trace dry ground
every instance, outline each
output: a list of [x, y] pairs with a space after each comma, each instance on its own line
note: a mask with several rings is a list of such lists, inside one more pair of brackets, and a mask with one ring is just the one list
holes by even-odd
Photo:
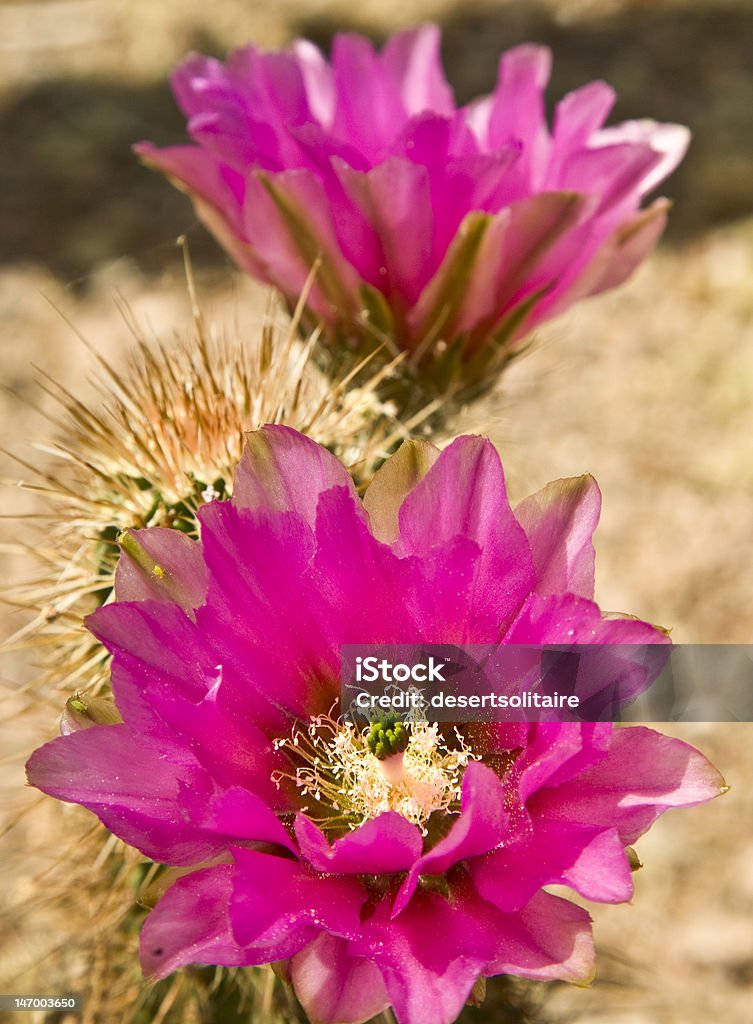
[[[59, 311], [116, 362], [130, 341], [116, 302], [121, 297], [160, 335], [187, 324], [189, 311], [174, 237], [188, 230], [204, 303], [217, 320], [236, 320], [250, 335], [259, 328], [259, 291], [239, 279], [195, 223], [185, 200], [133, 162], [127, 145], [143, 136], [166, 142], [181, 137], [164, 82], [166, 70], [189, 46], [220, 52], [245, 38], [276, 46], [301, 29], [325, 42], [336, 27], [356, 27], [379, 35], [428, 16], [445, 24], [447, 64], [462, 96], [491, 85], [497, 51], [525, 37], [555, 45], [555, 93], [602, 75], [620, 87], [622, 117], [643, 114], [689, 122], [696, 133], [692, 153], [668, 187], [677, 204], [669, 239], [650, 263], [621, 291], [592, 301], [542, 331], [532, 354], [512, 370], [501, 393], [464, 417], [463, 428], [483, 424], [502, 450], [512, 494], [519, 497], [557, 476], [593, 471], [604, 493], [604, 514], [598, 536], [598, 597], [605, 608], [630, 611], [673, 628], [677, 641], [749, 644], [753, 639], [753, 63], [752, 3], [597, 0], [463, 4], [427, 0], [366, 2], [353, 22], [353, 4], [324, 0], [220, 0], [210, 6], [195, 0], [123, 3], [104, 0], [0, 3], [0, 133], [0, 217], [0, 366], [9, 394], [0, 395], [0, 441], [19, 454], [47, 428], [28, 403], [46, 405], [31, 364], [85, 393], [89, 359]], [[733, 788], [715, 804], [663, 820], [638, 847], [645, 864], [632, 906], [593, 910], [602, 956], [600, 977], [591, 991], [556, 989], [545, 1012], [584, 1024], [753, 1024], [753, 725], [699, 724], [674, 728], [710, 754]], [[12, 897], [33, 898], [24, 881], [43, 853], [32, 815], [4, 839], [4, 863], [14, 866]], [[17, 728], [9, 703], [1, 756], [17, 754], [54, 730], [54, 709], [38, 708], [34, 737]], [[1, 951], [5, 969], [23, 970], [44, 937], [32, 930], [8, 929]], [[12, 814], [27, 800], [15, 762], [3, 767], [3, 806]], [[34, 671], [27, 657], [6, 654], [0, 673], [9, 688]], [[33, 512], [33, 499], [14, 488], [1, 495], [5, 512]], [[4, 558], [5, 577], [25, 572], [23, 560]], [[3, 471], [17, 478], [20, 471], [5, 461]]]

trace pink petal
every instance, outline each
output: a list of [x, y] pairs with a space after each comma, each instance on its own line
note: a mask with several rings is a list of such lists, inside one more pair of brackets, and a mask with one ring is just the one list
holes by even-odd
[[147, 729], [155, 714], [141, 691], [155, 687], [154, 698], [161, 688], [171, 687], [174, 695], [197, 705], [209, 695], [217, 683], [218, 665], [206, 636], [196, 623], [179, 605], [160, 601], [142, 600], [135, 602], [118, 602], [104, 606], [85, 619], [87, 627], [114, 656], [116, 666], [123, 665], [127, 671], [123, 675], [122, 688], [114, 681], [115, 698], [124, 720], [136, 729]]
[[[216, 688], [200, 701], [194, 702], [180, 695], [169, 679], [145, 681], [145, 677], [133, 660], [121, 656], [113, 666], [113, 686], [122, 704], [125, 691], [131, 709], [138, 700], [147, 705], [153, 714], [153, 721], [140, 720], [139, 728], [159, 742], [163, 736], [170, 735], [177, 741], [189, 744], [199, 762], [220, 787], [241, 786], [251, 790], [270, 807], [287, 807], [286, 794], [275, 785], [273, 778], [288, 767], [287, 759], [273, 749], [272, 744], [254, 721], [237, 711], [234, 701], [226, 699], [224, 673], [219, 671], [214, 675]], [[223, 736], [223, 743], [217, 744], [217, 736]], [[129, 712], [129, 720], [133, 721], [133, 714]]]
[[508, 926], [508, 933], [500, 944], [500, 954], [487, 970], [487, 974], [508, 973], [534, 980], [564, 980], [586, 985], [592, 980], [594, 972], [594, 954], [589, 916], [585, 910], [561, 898], [542, 892], [535, 896], [519, 914], [505, 915]]
[[546, 786], [555, 787], [573, 778], [590, 766], [599, 764], [605, 757], [609, 749], [614, 728], [612, 723], [537, 723], [529, 725], [529, 733], [524, 748], [515, 764], [515, 771], [520, 799], [525, 803], [539, 790]]
[[552, 822], [535, 815], [532, 819], [533, 831], [485, 857], [474, 860], [470, 868], [474, 882], [481, 896], [506, 912], [521, 910], [543, 886], [552, 884], [569, 885], [586, 898], [602, 902], [614, 903], [627, 901], [632, 897], [633, 887], [630, 867], [623, 845], [614, 829], [590, 828], [565, 822]]
[[536, 576], [536, 591], [541, 594], [556, 594], [568, 591], [589, 599], [593, 597], [595, 556], [592, 537], [598, 523], [601, 507], [601, 495], [595, 480], [589, 476], [551, 482], [540, 491], [524, 500], [515, 510], [515, 515], [525, 531], [531, 548]]
[[540, 186], [550, 146], [550, 141], [545, 118], [544, 93], [551, 71], [551, 53], [547, 48], [530, 45], [521, 45], [505, 53], [500, 60], [498, 82], [493, 95], [488, 124], [488, 136], [490, 147], [499, 148], [517, 139], [523, 143], [523, 152], [515, 168], [527, 192]]
[[[435, 237], [434, 246], [438, 265], [468, 212], [477, 210], [487, 212], [499, 213], [509, 199], [508, 174], [520, 158], [520, 149], [512, 145], [490, 153], [476, 154], [459, 157], [451, 155], [444, 159], [441, 168], [432, 169], [432, 192], [434, 199]], [[485, 261], [479, 260], [479, 273]]]
[[212, 105], [206, 101], [207, 94], [214, 97], [222, 90], [228, 91], [228, 77], [225, 67], [219, 60], [191, 52], [174, 70], [170, 77], [170, 83], [175, 98], [183, 113], [190, 117], [206, 112]]
[[588, 294], [596, 294], [622, 284], [655, 247], [665, 229], [670, 203], [666, 200], [658, 199], [653, 204], [624, 223], [611, 234], [594, 261], [601, 271], [590, 286]]
[[[281, 822], [272, 811], [267, 803], [249, 790], [240, 786], [233, 786], [226, 789], [211, 800], [204, 821], [204, 825], [236, 840], [249, 840], [253, 842], [276, 845], [285, 848], [295, 855], [296, 846]], [[248, 780], [252, 786], [254, 779]]]
[[579, 299], [602, 292], [624, 282], [655, 247], [665, 228], [669, 204], [667, 200], [659, 199], [646, 209], [638, 212], [610, 233], [604, 241], [595, 237], [583, 244], [583, 258], [573, 262], [569, 270], [563, 273], [555, 287], [543, 297], [531, 316], [530, 323], [535, 323], [562, 312]]
[[357, 189], [353, 192], [350, 186], [357, 176], [365, 174], [369, 167], [352, 154], [346, 153], [341, 146], [340, 151], [328, 157], [329, 165], [326, 171], [327, 191], [329, 199], [337, 213], [334, 225], [338, 241], [346, 260], [354, 267], [365, 283], [378, 290], [383, 290], [386, 273], [386, 259], [381, 241], [366, 209], [360, 204]]
[[400, 92], [399, 83], [386, 72], [368, 40], [355, 34], [337, 35], [333, 42], [331, 60], [337, 96], [333, 130], [339, 136], [350, 140], [368, 159], [372, 165], [377, 163], [382, 150], [387, 147], [405, 122], [407, 115]]
[[277, 133], [281, 134], [292, 125], [310, 121], [312, 116], [308, 100], [308, 94], [299, 56], [295, 51], [259, 52], [252, 45], [235, 50], [226, 64], [229, 80], [239, 96], [245, 99], [255, 118], [270, 124]]
[[315, 607], [321, 623], [318, 636], [327, 638], [328, 648], [336, 658], [341, 644], [489, 642], [499, 634], [496, 615], [483, 625], [484, 633], [467, 611], [478, 595], [478, 567], [481, 557], [478, 545], [460, 535], [437, 544], [422, 557], [397, 557], [390, 547], [377, 541], [361, 518], [362, 511], [344, 489], [333, 489], [321, 498], [316, 538], [317, 548], [309, 578], [312, 596], [298, 597], [302, 607]]
[[366, 898], [366, 893], [361, 883], [354, 878], [342, 876], [321, 876], [306, 869], [293, 860], [237, 847], [234, 851], [236, 866], [230, 912], [235, 940], [246, 946], [252, 946], [263, 960], [272, 961], [288, 958], [316, 937], [317, 932], [324, 930], [343, 937], [355, 937], [360, 931], [360, 909]]
[[214, 83], [193, 80], [196, 112], [189, 118], [187, 127], [192, 139], [218, 161], [244, 177], [249, 165], [260, 166], [270, 170], [280, 170], [286, 158], [295, 158], [297, 154], [288, 132], [281, 133], [279, 129], [279, 115], [275, 109], [264, 103], [264, 99], [258, 92], [247, 100], [234, 86], [223, 68], [223, 79]]
[[646, 176], [641, 185], [642, 194], [648, 194], [675, 169], [683, 158], [689, 146], [691, 135], [689, 129], [683, 125], [667, 123], [663, 124], [646, 119], [626, 122], [600, 130], [592, 139], [592, 143], [600, 146], [620, 145], [626, 143], [638, 146], [647, 145], [661, 157], [651, 173]]
[[447, 644], [481, 642], [497, 637], [496, 618], [480, 625], [475, 618], [468, 615], [468, 610], [475, 600], [478, 568], [483, 556], [477, 544], [459, 535], [420, 558], [407, 558], [401, 560], [411, 571], [411, 578], [404, 590], [405, 608], [413, 613], [413, 643], [418, 641]]
[[232, 866], [224, 864], [194, 872], [178, 879], [162, 897], [145, 922], [140, 937], [141, 961], [145, 976], [156, 979], [164, 977], [181, 967], [196, 963], [241, 966], [249, 962], [242, 948], [233, 940], [228, 913], [228, 907], [232, 890]]
[[218, 164], [214, 157], [197, 146], [178, 146], [159, 149], [146, 141], [133, 146], [135, 152], [149, 165], [161, 171], [179, 187], [190, 194], [198, 216], [242, 269], [270, 284], [263, 262], [255, 254], [248, 242], [243, 225], [242, 207], [245, 191], [243, 179], [229, 167]]
[[[601, 128], [616, 100], [616, 94], [610, 86], [600, 81], [594, 81], [566, 95], [556, 106], [553, 133], [552, 162], [555, 167], [559, 167], [569, 154], [587, 145], [594, 132]], [[548, 188], [559, 188], [559, 180], [553, 173], [553, 168], [549, 171]]]
[[643, 727], [616, 729], [609, 752], [605, 759], [558, 789], [539, 794], [536, 808], [549, 818], [605, 827], [616, 827], [624, 845], [632, 844], [666, 810], [673, 807], [687, 807], [708, 801], [724, 791], [724, 782], [720, 774], [704, 756], [690, 745]]
[[[588, 212], [588, 199], [573, 192], [550, 192], [530, 197], [514, 203], [498, 216], [504, 224], [504, 233], [499, 247], [486, 271], [490, 293], [494, 298], [494, 312], [488, 321], [481, 319], [481, 334], [495, 326], [502, 315], [536, 292], [552, 288], [556, 282], [557, 276], [573, 257], [571, 237], [576, 226]], [[552, 256], [553, 250], [556, 256], [555, 265], [547, 265], [547, 258]]]
[[172, 77], [172, 85], [178, 101], [189, 116], [188, 129], [194, 139], [244, 176], [250, 166], [278, 170], [301, 163], [301, 154], [290, 127], [310, 121], [311, 115], [303, 74], [297, 57], [290, 52], [260, 53], [251, 45], [233, 52], [225, 65], [213, 60], [191, 57], [177, 68]]
[[380, 244], [385, 274], [381, 275], [379, 287], [384, 294], [398, 296], [408, 304], [413, 303], [431, 274], [433, 212], [430, 196], [428, 175], [425, 168], [400, 157], [391, 157], [366, 173], [354, 170], [341, 162], [336, 165], [336, 170], [347, 194], [361, 211]]
[[301, 853], [317, 871], [338, 874], [388, 874], [409, 869], [421, 855], [422, 841], [418, 828], [396, 812], [387, 812], [365, 822], [330, 845], [322, 831], [308, 818], [301, 814], [296, 817], [295, 830]]
[[[137, 733], [150, 736], [159, 744], [166, 736], [175, 742], [188, 743], [213, 779], [221, 785], [246, 785], [251, 780], [257, 794], [276, 807], [282, 798], [271, 780], [272, 773], [285, 767], [258, 726], [265, 720], [262, 714], [252, 721], [244, 711], [248, 698], [245, 673], [234, 679], [231, 666], [224, 667], [210, 646], [212, 640], [177, 607], [164, 603], [144, 602], [135, 605], [122, 603], [104, 606], [86, 620], [92, 630], [113, 654], [112, 681], [117, 705], [127, 723]], [[223, 735], [225, 742], [217, 745], [216, 736]]]
[[[310, 577], [315, 543], [309, 527], [292, 512], [270, 513], [239, 508], [228, 502], [216, 502], [199, 510], [205, 557], [211, 575], [206, 604], [197, 611], [197, 623], [212, 648], [214, 661], [222, 666], [225, 677], [233, 680], [232, 695], [237, 715], [252, 703], [255, 723], [270, 735], [289, 735], [292, 719], [327, 712], [339, 694], [339, 650], [333, 640], [334, 620], [326, 600], [322, 600], [318, 583]], [[296, 593], [297, 609], [293, 619], [290, 613], [290, 594]]]
[[268, 511], [290, 511], [303, 518], [309, 525], [314, 526], [320, 495], [333, 487], [346, 487], [356, 499], [357, 492], [350, 475], [339, 460], [326, 449], [299, 432], [283, 425], [267, 425], [248, 434], [247, 443], [235, 474], [233, 489], [233, 502], [235, 506]]
[[498, 846], [508, 830], [509, 819], [505, 809], [505, 793], [500, 780], [492, 770], [481, 763], [472, 761], [463, 775], [460, 813], [452, 825], [449, 834], [414, 864], [399, 893], [393, 909], [393, 917], [397, 917], [404, 910], [415, 891], [421, 875], [442, 875], [459, 861], [479, 856]]
[[242, 216], [245, 234], [253, 246], [255, 254], [264, 267], [268, 279], [294, 302], [307, 285], [319, 257], [321, 261], [308, 294], [308, 306], [326, 321], [355, 315], [359, 307], [358, 291], [359, 281], [354, 268], [344, 259], [335, 234], [332, 215], [321, 180], [309, 168], [293, 168], [275, 174], [253, 173], [247, 177]]
[[602, 213], [625, 203], [631, 213], [638, 205], [641, 197], [646, 191], [646, 182], [654, 178], [663, 158], [647, 144], [631, 143], [615, 143], [581, 150], [571, 155], [564, 163], [559, 184], [561, 189], [571, 189], [599, 197], [598, 212]]
[[[530, 645], [530, 650], [522, 652], [545, 673], [541, 680], [549, 692], [571, 693], [579, 697], [578, 716], [590, 721], [607, 721], [613, 719], [616, 711], [642, 693], [654, 682], [662, 670], [670, 653], [670, 640], [665, 632], [638, 619], [613, 617], [605, 618], [596, 604], [572, 594], [542, 596], [534, 593], [526, 602], [515, 622], [506, 633], [505, 643]], [[539, 645], [562, 647], [560, 653], [545, 652], [540, 662]], [[566, 650], [571, 645], [584, 645], [584, 650], [571, 652], [578, 657], [574, 662]]]
[[[496, 215], [487, 215], [481, 224], [481, 237], [476, 249], [470, 256], [472, 263], [468, 269], [467, 280], [459, 282], [453, 259], [454, 254], [474, 230], [479, 214], [470, 214], [458, 227], [444, 260], [431, 280], [424, 289], [409, 316], [409, 323], [415, 337], [436, 334], [439, 328], [443, 338], [451, 338], [464, 332], [473, 330], [486, 319], [496, 323], [499, 317], [499, 267], [507, 257], [507, 235], [510, 228], [511, 213], [506, 209]], [[446, 215], [441, 212], [439, 221], [446, 222]], [[462, 293], [458, 294], [459, 285], [463, 286]]]
[[130, 531], [133, 538], [152, 560], [164, 570], [164, 577], [145, 572], [129, 555], [126, 549], [122, 551], [115, 575], [115, 593], [118, 601], [139, 601], [152, 600], [177, 602], [185, 611], [189, 612], [203, 603], [206, 591], [207, 575], [200, 545], [178, 530], [155, 527], [149, 529]]
[[507, 500], [502, 467], [497, 453], [489, 441], [468, 436], [458, 439], [442, 452], [439, 458], [406, 499], [400, 511], [400, 548], [407, 554], [426, 555], [437, 546], [459, 536], [475, 542], [480, 549], [475, 586], [468, 609], [468, 642], [486, 642], [495, 638], [501, 625], [509, 619], [532, 588], [534, 582], [530, 551], [522, 529], [513, 515]]
[[382, 1012], [390, 1003], [381, 974], [370, 960], [350, 955], [346, 940], [324, 933], [294, 956], [291, 965], [291, 974], [296, 994], [312, 1024], [360, 1024]]
[[307, 40], [300, 39], [293, 42], [293, 52], [297, 58], [306, 89], [309, 107], [314, 117], [325, 127], [330, 127], [334, 116], [336, 97], [332, 71], [319, 49], [312, 43]]
[[224, 847], [221, 837], [202, 830], [200, 821], [212, 790], [207, 776], [187, 750], [164, 741], [159, 748], [148, 745], [123, 725], [93, 727], [58, 738], [36, 750], [26, 765], [29, 783], [60, 800], [82, 804], [97, 815], [109, 830], [156, 861], [173, 864], [195, 864], [217, 854]]
[[425, 110], [431, 110], [450, 118], [455, 112], [454, 98], [451, 88], [447, 82], [441, 65], [440, 52], [441, 33], [437, 25], [428, 24], [394, 35], [385, 46], [381, 58], [381, 62], [387, 73], [398, 85], [406, 113], [413, 115]]
[[364, 923], [362, 937], [351, 943], [351, 952], [374, 961], [382, 974], [399, 1024], [451, 1024], [460, 1012], [475, 982], [501, 950], [501, 929], [504, 925], [504, 916], [489, 904], [482, 901], [467, 885], [448, 899], [435, 893], [419, 891], [402, 914], [393, 921], [385, 900], [378, 903], [373, 914]]
[[669, 643], [666, 633], [647, 623], [631, 618], [616, 618], [604, 619], [597, 604], [573, 594], [543, 595], [533, 594], [526, 602], [517, 618], [505, 635], [505, 642], [519, 644], [634, 644]]
[[388, 546], [380, 543], [372, 535], [362, 517], [362, 508], [344, 488], [332, 489], [320, 499], [311, 587], [319, 594], [319, 603], [327, 607], [332, 625], [330, 634], [334, 647], [347, 643], [419, 643], [432, 624], [427, 622], [420, 605], [409, 597], [416, 584], [416, 562], [398, 558]]

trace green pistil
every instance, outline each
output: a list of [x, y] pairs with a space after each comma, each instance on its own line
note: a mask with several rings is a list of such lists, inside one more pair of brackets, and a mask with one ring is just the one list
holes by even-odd
[[402, 752], [407, 748], [409, 741], [408, 731], [402, 721], [387, 721], [372, 722], [367, 738], [367, 744], [369, 749], [379, 760], [383, 760]]

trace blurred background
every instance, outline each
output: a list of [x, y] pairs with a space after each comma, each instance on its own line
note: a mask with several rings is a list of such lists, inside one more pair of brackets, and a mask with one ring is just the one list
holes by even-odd
[[[40, 459], [27, 443], [50, 434], [42, 414], [51, 407], [38, 378], [44, 372], [85, 397], [93, 359], [76, 332], [116, 367], [132, 341], [124, 311], [160, 338], [187, 327], [191, 316], [177, 236], [187, 235], [205, 315], [255, 338], [261, 323], [264, 295], [238, 275], [193, 215], [189, 201], [136, 161], [129, 147], [142, 138], [166, 145], [184, 139], [183, 122], [168, 92], [167, 71], [191, 48], [218, 55], [246, 41], [273, 48], [302, 33], [326, 48], [334, 32], [357, 29], [380, 41], [399, 28], [427, 19], [443, 26], [446, 70], [461, 102], [493, 87], [499, 52], [523, 40], [549, 44], [555, 53], [550, 101], [593, 78], [606, 78], [620, 94], [612, 120], [644, 116], [688, 124], [694, 132], [690, 155], [661, 191], [676, 201], [662, 247], [625, 288], [585, 303], [539, 333], [533, 352], [509, 372], [499, 393], [457, 425], [489, 432], [501, 450], [514, 499], [557, 477], [592, 471], [605, 494], [598, 540], [597, 598], [605, 609], [628, 611], [672, 628], [674, 640], [698, 643], [753, 643], [753, 0], [437, 0], [340, 2], [328, 0], [2, 0], [0, 6], [0, 365], [0, 444], [28, 461]], [[663, 820], [638, 847], [644, 863], [633, 906], [592, 909], [603, 960], [592, 990], [551, 989], [538, 1019], [596, 1024], [753, 1024], [753, 724], [695, 724], [672, 729], [704, 749], [721, 768], [733, 790], [715, 804]], [[0, 940], [0, 989], [19, 992], [32, 964], [46, 957], [54, 979], [60, 943], [45, 917], [21, 923], [12, 908], [35, 895], [27, 890], [44, 840], [27, 814], [0, 841], [0, 858], [15, 865], [0, 903], [9, 909]], [[10, 823], [30, 802], [14, 758], [55, 731], [56, 711], [42, 708], [34, 736], [14, 723], [13, 689], [35, 672], [30, 656], [11, 652], [3, 657], [0, 676], [7, 694], [2, 751], [3, 804]], [[6, 582], [26, 572], [26, 560], [3, 550], [19, 528], [0, 519], [2, 578]], [[0, 496], [4, 515], [34, 515], [35, 496], [7, 487]], [[0, 474], [15, 480], [29, 474], [1, 455]], [[469, 1011], [468, 1020], [497, 1020], [491, 1011]], [[2, 632], [16, 628], [19, 617], [6, 613]]]

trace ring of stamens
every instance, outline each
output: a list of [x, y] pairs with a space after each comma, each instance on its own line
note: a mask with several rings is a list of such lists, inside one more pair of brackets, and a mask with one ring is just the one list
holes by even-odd
[[279, 787], [285, 779], [292, 781], [307, 802], [301, 809], [325, 830], [351, 830], [387, 811], [395, 811], [416, 825], [426, 836], [429, 817], [437, 812], [453, 813], [458, 810], [463, 771], [473, 756], [458, 729], [454, 731], [452, 746], [448, 744], [435, 723], [374, 723], [366, 732], [350, 722], [320, 714], [307, 727], [294, 729], [290, 737], [276, 740], [273, 747], [288, 753], [292, 771], [275, 773], [274, 780]]

